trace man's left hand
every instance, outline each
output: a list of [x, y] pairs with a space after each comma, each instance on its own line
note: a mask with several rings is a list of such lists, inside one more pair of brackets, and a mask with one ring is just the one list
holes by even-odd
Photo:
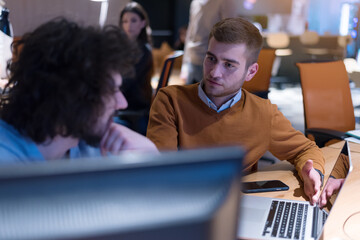
[[305, 194], [309, 197], [309, 201], [311, 205], [315, 204], [318, 200], [320, 195], [321, 182], [321, 178], [319, 173], [313, 168], [313, 161], [308, 159], [302, 169], [302, 174], [304, 185], [304, 190]]
[[158, 151], [154, 143], [144, 136], [126, 127], [116, 123], [112, 123], [101, 140], [100, 147], [102, 155], [106, 155], [109, 151], [112, 154], [118, 154], [122, 151], [127, 150], [132, 150], [154, 152], [158, 152]]
[[331, 196], [339, 191], [343, 184], [345, 180], [346, 179], [337, 179], [330, 177], [329, 177], [322, 193], [319, 201], [320, 207], [324, 207], [327, 203], [327, 202], [331, 197]]

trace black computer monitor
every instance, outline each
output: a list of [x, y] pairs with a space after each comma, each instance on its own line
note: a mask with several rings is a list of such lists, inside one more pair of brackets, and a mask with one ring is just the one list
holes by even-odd
[[24, 165], [4, 166], [0, 167], [0, 239], [143, 239], [147, 240], [178, 239], [215, 239], [224, 240], [236, 238], [241, 169], [244, 152], [236, 147], [227, 147], [223, 148], [194, 150], [156, 154], [125, 154], [115, 157], [95, 159], [82, 159], [71, 161], [58, 161]]

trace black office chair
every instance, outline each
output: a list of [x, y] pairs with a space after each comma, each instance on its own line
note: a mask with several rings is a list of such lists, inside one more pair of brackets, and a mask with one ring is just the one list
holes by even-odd
[[154, 96], [155, 97], [160, 88], [164, 87], [168, 85], [169, 78], [171, 74], [172, 70], [175, 60], [183, 56], [184, 52], [181, 50], [177, 50], [167, 56], [164, 62], [162, 70]]

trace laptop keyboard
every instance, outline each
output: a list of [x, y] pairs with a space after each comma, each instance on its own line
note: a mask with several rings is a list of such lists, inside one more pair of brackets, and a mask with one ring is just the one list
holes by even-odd
[[272, 237], [277, 237], [291, 239], [302, 239], [304, 238], [306, 222], [308, 210], [308, 205], [306, 204], [273, 200], [270, 208], [263, 232], [263, 236]]
[[321, 214], [323, 214], [322, 225], [324, 225], [326, 220], [328, 216], [328, 213], [324, 212]]

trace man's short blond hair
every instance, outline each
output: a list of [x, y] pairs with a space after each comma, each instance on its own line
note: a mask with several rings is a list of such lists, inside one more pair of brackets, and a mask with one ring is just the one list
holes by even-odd
[[248, 68], [249, 66], [257, 61], [259, 53], [263, 45], [263, 40], [262, 36], [257, 28], [253, 24], [246, 20], [242, 18], [238, 17], [239, 18], [227, 18], [222, 20], [214, 25], [209, 35], [209, 41], [213, 36], [216, 41], [223, 43], [232, 44], [245, 44], [246, 48], [247, 56], [246, 67]]

